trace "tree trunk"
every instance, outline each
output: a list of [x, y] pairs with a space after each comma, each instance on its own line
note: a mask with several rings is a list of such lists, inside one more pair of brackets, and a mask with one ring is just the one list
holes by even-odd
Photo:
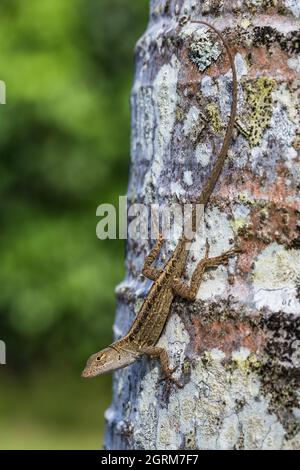
[[[297, 18], [299, 6], [291, 0], [266, 1], [204, 0], [152, 0], [149, 28], [136, 46], [136, 73], [132, 96], [132, 163], [128, 197], [129, 202], [169, 204], [175, 201], [195, 201], [209, 175], [216, 153], [222, 142], [230, 109], [232, 84], [228, 58], [215, 34], [204, 27], [190, 23], [190, 19], [205, 19], [222, 31], [233, 52], [239, 80], [238, 117], [234, 138], [223, 171], [205, 213], [206, 230], [213, 257], [236, 243], [245, 251], [226, 265], [207, 273], [194, 303], [175, 299], [165, 331], [159, 343], [167, 348], [173, 365], [181, 364], [176, 374], [185, 384], [182, 390], [167, 382], [159, 382], [161, 370], [157, 360], [145, 358], [115, 374], [112, 405], [106, 412], [107, 426], [105, 444], [107, 449], [299, 449], [297, 383], [297, 331], [300, 309], [300, 269], [299, 202], [296, 198], [300, 182], [296, 103], [299, 42]], [[152, 283], [140, 275], [145, 255], [149, 252], [150, 242], [128, 240], [126, 280], [117, 288], [118, 306], [114, 330], [116, 338], [126, 333]], [[203, 253], [202, 249], [189, 260], [187, 270], [188, 276]], [[164, 245], [164, 260], [172, 253], [175, 245], [170, 241]]]

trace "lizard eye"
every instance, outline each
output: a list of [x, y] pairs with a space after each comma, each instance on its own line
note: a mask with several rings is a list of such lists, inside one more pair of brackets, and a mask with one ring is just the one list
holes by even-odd
[[106, 358], [106, 354], [104, 353], [102, 354], [101, 355], [96, 357], [97, 362], [98, 361], [101, 361], [105, 359]]

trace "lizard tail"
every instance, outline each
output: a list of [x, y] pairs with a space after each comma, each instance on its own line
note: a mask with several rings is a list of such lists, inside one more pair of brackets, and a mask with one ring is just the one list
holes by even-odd
[[228, 122], [224, 140], [211, 173], [204, 187], [198, 200], [198, 204], [206, 205], [213, 191], [222, 169], [226, 158], [232, 135], [235, 123], [237, 107], [237, 75], [233, 56], [229, 47], [222, 34], [213, 26], [205, 21], [198, 20], [194, 20], [190, 22], [193, 23], [202, 24], [207, 26], [214, 31], [221, 41], [226, 50], [229, 60], [232, 72], [233, 87], [232, 94], [232, 100], [230, 117]]

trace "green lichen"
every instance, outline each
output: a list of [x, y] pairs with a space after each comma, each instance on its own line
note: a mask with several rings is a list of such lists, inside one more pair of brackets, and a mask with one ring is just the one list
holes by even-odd
[[209, 103], [206, 107], [206, 111], [208, 115], [211, 126], [213, 131], [216, 133], [220, 132], [222, 130], [223, 126], [221, 119], [220, 114], [218, 107], [214, 104], [213, 103]]
[[236, 218], [231, 224], [231, 226], [234, 232], [237, 233], [244, 228], [247, 224], [247, 220], [244, 218]]
[[245, 240], [249, 240], [254, 238], [255, 236], [255, 230], [252, 223], [247, 223], [240, 227], [239, 227], [237, 232], [238, 236], [244, 239]]
[[190, 373], [191, 367], [191, 365], [189, 361], [185, 360], [183, 364], [183, 374], [186, 375], [189, 373]]
[[259, 213], [260, 215], [260, 219], [261, 221], [265, 221], [268, 217], [269, 216], [269, 212], [267, 208], [262, 208], [264, 209], [261, 209]]
[[245, 359], [235, 359], [234, 361], [237, 367], [241, 370], [248, 372], [256, 370], [260, 367], [261, 363], [258, 358], [256, 354], [252, 353]]
[[261, 363], [257, 355], [253, 353], [250, 353], [248, 357], [244, 358], [243, 357], [239, 358], [233, 358], [231, 361], [225, 362], [224, 366], [227, 371], [232, 373], [234, 371], [239, 371], [245, 375], [247, 375], [252, 372], [257, 371], [261, 365]]
[[241, 193], [238, 195], [238, 199], [241, 203], [252, 206], [256, 203], [255, 202], [254, 200], [249, 198], [245, 193]]
[[260, 78], [250, 83], [246, 83], [244, 86], [245, 98], [245, 111], [242, 120], [248, 124], [244, 125], [238, 121], [237, 125], [240, 131], [247, 139], [252, 147], [259, 145], [262, 139], [265, 130], [269, 124], [272, 114], [272, 92], [275, 88], [275, 81], [267, 77], [260, 77]]
[[178, 122], [182, 122], [184, 120], [185, 114], [183, 109], [181, 108], [183, 107], [177, 106], [176, 111], [176, 119]]

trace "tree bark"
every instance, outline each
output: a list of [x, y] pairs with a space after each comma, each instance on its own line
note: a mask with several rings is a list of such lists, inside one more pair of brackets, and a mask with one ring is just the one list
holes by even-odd
[[[149, 28], [136, 47], [136, 74], [132, 94], [132, 163], [128, 196], [129, 202], [170, 204], [175, 201], [195, 201], [209, 175], [217, 150], [221, 144], [230, 109], [232, 83], [228, 58], [216, 36], [206, 28], [190, 23], [190, 19], [205, 19], [222, 31], [233, 52], [239, 80], [238, 118], [234, 139], [224, 168], [204, 216], [213, 257], [237, 243], [245, 251], [227, 265], [207, 273], [194, 303], [175, 299], [161, 343], [168, 350], [172, 365], [181, 364], [175, 375], [186, 383], [182, 390], [166, 382], [159, 383], [161, 371], [158, 361], [145, 358], [115, 374], [112, 405], [106, 412], [107, 425], [105, 445], [108, 449], [286, 449], [300, 448], [299, 423], [297, 342], [299, 336], [300, 292], [300, 267], [299, 200], [297, 196], [300, 182], [298, 117], [296, 108], [297, 76], [299, 69], [299, 6], [292, 0], [267, 1], [197, 0], [152, 0]], [[150, 248], [149, 242], [127, 240], [126, 280], [117, 289], [118, 304], [114, 330], [116, 338], [126, 333], [152, 283], [141, 276], [143, 261]], [[189, 261], [187, 272], [189, 276], [203, 253], [200, 249]], [[164, 260], [172, 253], [175, 244], [171, 241], [164, 245]]]

